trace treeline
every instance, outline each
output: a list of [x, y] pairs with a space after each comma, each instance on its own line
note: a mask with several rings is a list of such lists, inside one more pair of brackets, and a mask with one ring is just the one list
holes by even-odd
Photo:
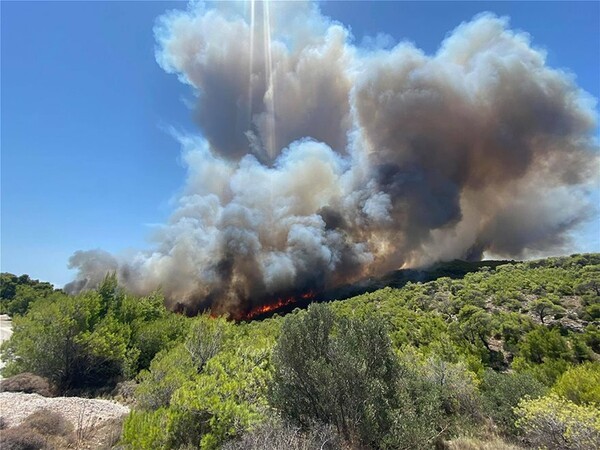
[[[51, 288], [37, 291], [36, 296], [29, 300], [25, 315], [13, 311], [13, 334], [11, 339], [3, 344], [2, 357], [8, 364], [3, 370], [3, 377], [29, 372], [49, 379], [60, 394], [68, 394], [109, 392], [119, 381], [134, 378], [139, 371], [149, 367], [150, 362], [158, 352], [171, 346], [187, 332], [188, 319], [167, 311], [164, 305], [164, 299], [160, 291], [141, 298], [130, 295], [118, 287], [115, 274], [107, 276], [98, 289], [73, 296]], [[19, 299], [20, 285], [16, 286], [16, 295], [9, 305]]]
[[41, 298], [48, 297], [56, 291], [52, 284], [31, 279], [28, 275], [17, 276], [9, 273], [0, 273], [0, 314], [21, 315], [26, 312], [30, 304]]
[[229, 449], [382, 449], [477, 448], [478, 442], [488, 442], [488, 448], [509, 449], [531, 447], [570, 449], [600, 449], [600, 254], [587, 254], [485, 268], [457, 280], [442, 278], [426, 283], [410, 283], [401, 289], [387, 288], [344, 301], [322, 304], [259, 322], [237, 323], [204, 315], [190, 319], [166, 311], [160, 292], [139, 299], [121, 290], [112, 275], [96, 290], [75, 296], [54, 292], [29, 304], [26, 314], [14, 316], [14, 336], [2, 347], [7, 364], [3, 376], [27, 371], [49, 378], [63, 393], [108, 391], [135, 406], [125, 423], [120, 445], [130, 449], [224, 448]]

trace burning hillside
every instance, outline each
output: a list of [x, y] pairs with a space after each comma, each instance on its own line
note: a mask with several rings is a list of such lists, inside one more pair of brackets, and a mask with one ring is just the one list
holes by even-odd
[[80, 272], [67, 289], [75, 291], [95, 286], [108, 271], [115, 270], [121, 282], [134, 292], [145, 293], [160, 286], [173, 305], [179, 302], [190, 311], [206, 309], [248, 319], [295, 301], [290, 292], [323, 292], [368, 277], [376, 277], [401, 267], [415, 267], [455, 258], [478, 260], [485, 253], [514, 257], [555, 250], [565, 244], [570, 231], [591, 214], [585, 192], [598, 174], [598, 148], [593, 135], [597, 118], [593, 100], [563, 72], [546, 66], [544, 53], [531, 47], [528, 35], [510, 30], [507, 20], [484, 14], [458, 26], [444, 41], [435, 55], [427, 55], [409, 43], [372, 50], [355, 47], [348, 29], [321, 14], [316, 4], [305, 2], [251, 2], [195, 6], [163, 16], [156, 29], [159, 65], [191, 86], [198, 97], [196, 115], [201, 134], [179, 136], [189, 173], [175, 211], [159, 233], [155, 247], [124, 259], [101, 251], [77, 251], [69, 263]]

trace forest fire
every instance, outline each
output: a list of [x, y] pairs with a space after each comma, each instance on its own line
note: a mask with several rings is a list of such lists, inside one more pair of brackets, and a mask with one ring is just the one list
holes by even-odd
[[70, 294], [96, 288], [108, 273], [116, 273], [119, 283], [134, 294], [147, 296], [160, 286], [170, 308], [192, 316], [208, 310], [243, 320], [309, 303], [300, 296], [309, 285], [331, 300], [360, 288], [361, 277], [379, 278], [399, 268], [420, 268], [455, 259], [479, 261], [487, 255], [522, 258], [567, 249], [575, 228], [588, 222], [594, 210], [590, 194], [597, 185], [600, 161], [596, 136], [598, 114], [588, 94], [577, 86], [573, 77], [547, 65], [545, 52], [537, 50], [528, 34], [509, 29], [509, 20], [489, 14], [478, 15], [448, 34], [436, 53], [425, 52], [409, 42], [379, 49], [354, 45], [351, 29], [319, 12], [318, 2], [192, 2], [193, 7], [161, 17], [156, 29], [156, 58], [163, 69], [193, 88], [194, 116], [200, 131], [176, 132], [187, 180], [174, 199], [171, 217], [153, 234], [152, 247], [116, 255], [100, 250], [76, 251], [69, 260], [69, 268], [77, 270], [76, 279], [64, 287]]
[[316, 295], [312, 290], [296, 296], [280, 297], [271, 302], [261, 305], [256, 306], [246, 313], [241, 316], [239, 320], [250, 320], [267, 313], [276, 311], [286, 306], [297, 303], [300, 300], [313, 300]]

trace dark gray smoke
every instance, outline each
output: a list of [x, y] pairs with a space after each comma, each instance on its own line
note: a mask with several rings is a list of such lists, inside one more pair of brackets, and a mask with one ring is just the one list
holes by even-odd
[[577, 87], [570, 75], [546, 66], [544, 53], [531, 47], [528, 35], [509, 30], [507, 20], [484, 14], [454, 29], [435, 55], [428, 55], [404, 42], [389, 50], [354, 48], [349, 31], [321, 15], [315, 4], [299, 2], [246, 3], [195, 7], [163, 16], [157, 28], [158, 60], [162, 67], [193, 87], [198, 96], [197, 117], [202, 136], [180, 136], [188, 172], [185, 189], [169, 222], [162, 228], [154, 248], [123, 261], [96, 251], [76, 253], [69, 263], [80, 270], [72, 290], [93, 287], [107, 271], [117, 269], [122, 282], [133, 291], [143, 293], [161, 286], [171, 303], [187, 303], [192, 310], [210, 307], [216, 312], [243, 312], [265, 301], [310, 290], [319, 291], [402, 267], [413, 267], [455, 258], [479, 259], [484, 255], [519, 258], [562, 250], [568, 243], [568, 233], [595, 212], [586, 199], [587, 190], [598, 180], [598, 146], [593, 135], [596, 124], [595, 100]]

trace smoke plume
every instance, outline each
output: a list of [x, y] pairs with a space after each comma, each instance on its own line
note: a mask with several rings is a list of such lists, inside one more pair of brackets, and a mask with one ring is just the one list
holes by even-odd
[[598, 144], [594, 137], [597, 117], [594, 99], [578, 88], [570, 74], [546, 66], [544, 52], [531, 46], [528, 34], [510, 30], [507, 20], [486, 13], [458, 26], [444, 41], [435, 55], [428, 55], [411, 44], [403, 42], [390, 49], [355, 47], [349, 29], [323, 16], [313, 2], [253, 2], [190, 6], [186, 12], [171, 12], [160, 19], [155, 31], [158, 43], [157, 60], [165, 70], [191, 86], [198, 99], [195, 115], [201, 134], [179, 136], [189, 175], [169, 222], [161, 228], [153, 248], [126, 259], [97, 251], [76, 252], [69, 265], [80, 270], [76, 280], [67, 287], [73, 291], [94, 287], [107, 271], [116, 270], [122, 283], [134, 292], [143, 293], [161, 287], [172, 305], [183, 303], [190, 312], [205, 308], [240, 315], [274, 299], [307, 292], [317, 292], [402, 267], [415, 267], [453, 258], [480, 259], [484, 253], [516, 258], [558, 250], [568, 243], [568, 232], [595, 212], [585, 198], [599, 171]]

